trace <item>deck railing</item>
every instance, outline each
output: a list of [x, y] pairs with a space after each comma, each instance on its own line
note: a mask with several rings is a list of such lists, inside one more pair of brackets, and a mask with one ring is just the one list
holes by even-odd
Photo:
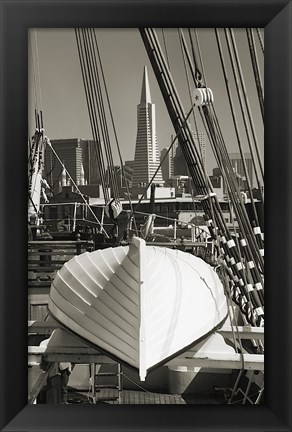
[[56, 272], [71, 258], [84, 252], [94, 250], [94, 242], [91, 240], [56, 241], [38, 240], [37, 241], [28, 241], [28, 287], [41, 286], [43, 287], [50, 286], [51, 281], [54, 277]]

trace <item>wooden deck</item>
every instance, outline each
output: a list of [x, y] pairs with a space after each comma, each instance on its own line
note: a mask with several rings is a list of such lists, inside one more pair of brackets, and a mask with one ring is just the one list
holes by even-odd
[[[123, 396], [122, 403], [134, 405], [143, 404], [161, 405], [178, 404], [184, 405], [189, 404], [226, 404], [223, 395], [218, 392], [218, 394], [213, 396], [199, 397], [192, 395], [177, 395], [158, 393], [154, 393], [145, 391], [123, 390]], [[114, 389], [106, 389], [100, 391], [96, 404], [118, 404], [118, 400], [113, 400], [117, 393]], [[68, 395], [68, 400], [70, 404], [92, 404], [92, 400], [87, 393], [84, 392], [76, 393], [71, 390]]]
[[[184, 400], [181, 395], [173, 395], [167, 394], [155, 393], [144, 391], [123, 390], [122, 395], [122, 404], [127, 404], [187, 404]], [[104, 404], [117, 404], [119, 403], [117, 399], [115, 399], [117, 395], [117, 391], [114, 389], [104, 389], [99, 392], [95, 395], [97, 396], [96, 401], [97, 404], [103, 403]], [[83, 392], [79, 393], [71, 392], [69, 390], [68, 398], [68, 402], [72, 404], [85, 403], [92, 404], [92, 398], [88, 394]]]

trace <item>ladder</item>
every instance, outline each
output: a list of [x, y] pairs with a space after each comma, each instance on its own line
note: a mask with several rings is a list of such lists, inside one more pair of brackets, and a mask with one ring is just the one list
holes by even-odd
[[[95, 403], [100, 402], [115, 402], [115, 401], [119, 404], [123, 404], [123, 397], [122, 388], [123, 384], [122, 373], [122, 366], [119, 362], [114, 364], [110, 364], [110, 368], [115, 370], [97, 372], [97, 374], [95, 369], [94, 381], [94, 385]], [[101, 369], [101, 364], [97, 366]], [[107, 380], [105, 379], [110, 378]]]

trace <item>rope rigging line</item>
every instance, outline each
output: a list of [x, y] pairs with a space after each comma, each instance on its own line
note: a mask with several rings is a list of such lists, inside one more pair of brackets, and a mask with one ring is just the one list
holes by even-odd
[[[111, 120], [117, 149], [120, 162], [122, 173], [124, 180], [127, 192], [129, 199], [130, 208], [133, 213], [133, 208], [130, 196], [129, 185], [128, 181], [125, 174], [124, 166], [121, 153], [117, 132], [115, 125], [114, 119], [108, 92], [105, 76], [102, 63], [100, 52], [98, 45], [96, 34], [94, 31], [94, 35], [96, 46], [97, 52], [99, 60], [101, 72], [103, 80], [105, 92]], [[136, 222], [134, 218], [134, 223], [136, 232], [138, 235], [138, 232]]]
[[[259, 225], [257, 213], [255, 206], [252, 192], [248, 174], [245, 162], [243, 151], [241, 145], [241, 140], [239, 131], [235, 114], [232, 97], [228, 83], [228, 79], [221, 46], [220, 37], [216, 28], [215, 32], [217, 43], [220, 59], [224, 77], [230, 107], [234, 125], [239, 149], [243, 164], [244, 171], [247, 182], [247, 186], [249, 191], [253, 212], [253, 216], [256, 222], [257, 226]], [[229, 176], [225, 176], [226, 182], [228, 182]]]
[[75, 29], [75, 33], [77, 42], [77, 46], [81, 68], [81, 71], [84, 85], [86, 100], [88, 108], [91, 127], [94, 141], [95, 141], [95, 151], [99, 169], [103, 192], [104, 193], [105, 203], [109, 202], [108, 190], [107, 190], [105, 182], [105, 166], [101, 149], [101, 140], [97, 122], [93, 97], [91, 90], [90, 92], [91, 86], [90, 79], [86, 54], [84, 40], [82, 44], [82, 29]]
[[[232, 168], [233, 167], [229, 167], [231, 168], [231, 172], [230, 175], [233, 175]], [[228, 154], [226, 153], [227, 160], [226, 158], [227, 161], [228, 159]], [[203, 109], [207, 110], [205, 107]], [[218, 139], [218, 138], [219, 137], [215, 138]], [[238, 206], [234, 207], [237, 208], [237, 207]], [[211, 128], [211, 125], [210, 126]], [[217, 146], [216, 147], [217, 149]], [[236, 182], [235, 183], [236, 185]]]
[[[157, 64], [158, 62], [157, 71], [163, 75], [166, 92], [173, 97], [172, 102], [174, 110], [167, 105], [168, 112], [173, 123], [176, 133], [179, 138], [179, 142], [184, 153], [189, 155], [193, 155], [193, 162], [190, 161], [189, 167], [190, 171], [197, 179], [197, 186], [199, 193], [204, 194], [206, 193], [206, 188], [204, 176], [202, 170], [202, 162], [196, 145], [188, 123], [185, 120], [185, 112], [178, 97], [169, 69], [168, 69], [155, 32], [153, 30], [149, 32], [149, 38], [158, 54]], [[194, 169], [196, 165], [200, 165], [200, 169]], [[155, 68], [154, 64], [152, 68]]]
[[[201, 87], [202, 85], [202, 81], [203, 77], [201, 71], [198, 66], [198, 62], [197, 61], [193, 43], [193, 39], [192, 37], [190, 28], [188, 28], [189, 40], [190, 38], [192, 56], [194, 64], [195, 74], [197, 85], [197, 87]], [[182, 33], [182, 29], [180, 29], [181, 34]]]
[[[204, 67], [200, 46], [197, 30], [193, 27], [193, 32], [195, 36], [197, 48], [198, 50], [199, 60], [201, 68], [200, 74], [201, 76], [201, 81], [207, 89], [207, 80]], [[209, 194], [208, 196], [208, 203], [210, 211], [211, 218], [215, 221], [215, 212], [213, 202]], [[199, 69], [196, 63], [195, 53], [192, 40], [192, 34], [189, 28], [189, 36], [191, 41], [193, 57], [195, 68]], [[215, 237], [219, 258], [220, 260], [221, 252], [219, 246], [219, 239], [218, 234], [216, 229], [215, 232]], [[206, 182], [207, 185], [209, 179], [203, 162], [202, 164]], [[195, 109], [194, 112], [194, 122], [198, 138], [199, 136], [197, 123], [195, 115]], [[217, 158], [217, 153], [214, 147], [213, 152], [215, 156], [215, 159], [219, 159], [218, 160], [220, 164], [220, 160], [221, 159]], [[207, 127], [206, 129], [208, 138], [210, 137], [210, 133]], [[201, 110], [199, 107], [199, 113]], [[213, 140], [209, 140], [210, 143]], [[199, 147], [200, 151], [201, 149], [200, 145]], [[202, 151], [201, 156], [202, 158]]]
[[40, 74], [39, 59], [38, 49], [37, 32], [35, 28], [34, 31], [31, 29], [29, 34], [31, 54], [32, 67], [33, 83], [34, 104], [35, 118], [35, 129], [43, 129], [42, 101], [41, 86]]
[[[250, 151], [254, 169], [261, 197], [262, 203], [263, 206], [263, 198], [261, 190], [261, 186], [259, 180], [259, 178], [257, 172], [256, 165], [254, 161], [253, 152], [250, 140], [249, 132], [245, 115], [245, 111], [243, 106], [243, 102], [240, 94], [238, 81], [234, 63], [233, 63], [232, 59], [233, 59], [228, 37], [227, 33], [224, 34], [226, 34], [227, 44], [228, 51], [231, 59], [231, 62], [233, 74], [235, 81], [239, 101], [243, 119], [246, 134], [248, 141]], [[250, 191], [250, 196], [252, 200], [253, 195]], [[255, 215], [257, 215], [257, 212], [256, 212], [254, 207], [253, 207]]]
[[35, 112], [37, 112], [39, 107], [38, 96], [37, 91], [37, 87], [36, 80], [37, 82], [36, 74], [35, 57], [33, 45], [32, 40], [32, 31], [30, 31], [30, 40], [31, 54], [32, 66], [33, 84], [34, 105]]
[[161, 31], [162, 29], [162, 34], [164, 46], [165, 54], [166, 59], [168, 67], [170, 70], [170, 65], [169, 60], [167, 47], [166, 43], [166, 39], [164, 30], [162, 27]]
[[[206, 217], [210, 219], [208, 226], [211, 234], [214, 240], [216, 239], [216, 232], [218, 229], [218, 235], [221, 240], [221, 246], [224, 251], [226, 258], [226, 262], [230, 269], [231, 275], [234, 275], [234, 286], [239, 289], [242, 297], [247, 304], [248, 294], [250, 290], [250, 297], [252, 301], [252, 312], [249, 307], [244, 312], [250, 322], [259, 322], [263, 316], [262, 301], [260, 294], [258, 293], [262, 288], [255, 278], [257, 274], [243, 268], [241, 261], [241, 252], [238, 248], [231, 235], [225, 221], [217, 198], [213, 191], [210, 179], [205, 179], [204, 173], [202, 169], [201, 159], [198, 154], [191, 131], [188, 124], [184, 119], [184, 112], [169, 71], [167, 67], [154, 30], [152, 29], [140, 29], [142, 38], [165, 101], [182, 149], [195, 185], [198, 192], [203, 195], [202, 204]], [[203, 107], [203, 113], [206, 119], [206, 123], [210, 130], [211, 137], [216, 145], [218, 140], [220, 146], [222, 136], [221, 132], [212, 113], [207, 107]], [[211, 218], [212, 208], [210, 205], [210, 197], [214, 206], [215, 226]], [[196, 75], [190, 65], [190, 68], [194, 81], [197, 87]], [[186, 56], [189, 64], [192, 65], [185, 45]], [[237, 207], [238, 205], [236, 194], [233, 198]], [[226, 169], [233, 171], [231, 165]], [[237, 191], [235, 181], [235, 193]], [[214, 108], [212, 102], [210, 107]]]
[[119, 193], [115, 168], [112, 156], [108, 127], [107, 126], [105, 111], [105, 107], [103, 102], [102, 87], [98, 69], [97, 62], [96, 53], [98, 54], [99, 64], [99, 68], [100, 66], [101, 58], [97, 51], [97, 41], [94, 37], [95, 33], [93, 29], [88, 29], [88, 36], [90, 36], [91, 55], [94, 61], [94, 70], [97, 81], [98, 99], [98, 105], [100, 108], [99, 112], [103, 138], [104, 140], [104, 145], [108, 167], [108, 171], [109, 184], [111, 184], [114, 196], [115, 199], [119, 198]]
[[[115, 226], [117, 226], [117, 218], [122, 210], [119, 190], [117, 168], [114, 164], [112, 153], [110, 134], [107, 121], [107, 114], [109, 113], [111, 118], [113, 131], [116, 141], [121, 164], [121, 169], [123, 173], [123, 165], [120, 151], [117, 139], [117, 135], [115, 127], [103, 70], [102, 62], [95, 32], [92, 28], [90, 29], [75, 29], [78, 51], [89, 114], [93, 137], [94, 137], [97, 158], [105, 201], [105, 211], [108, 217], [114, 220]], [[113, 199], [109, 193], [109, 187], [112, 192]]]
[[256, 30], [259, 41], [262, 52], [264, 55], [264, 45], [260, 31], [259, 27], [258, 29], [257, 27]]
[[87, 71], [87, 75], [88, 93], [90, 96], [91, 105], [90, 103], [92, 122], [93, 120], [95, 135], [93, 131], [93, 136], [95, 137], [97, 153], [98, 154], [99, 166], [104, 193], [105, 200], [106, 204], [110, 200], [108, 190], [108, 186], [106, 180], [106, 169], [104, 160], [104, 156], [102, 148], [103, 143], [103, 139], [101, 127], [99, 123], [100, 118], [95, 111], [101, 112], [99, 106], [97, 102], [96, 91], [96, 83], [92, 74], [92, 69], [91, 71], [92, 64], [89, 58], [88, 46], [85, 33], [85, 29], [82, 29], [82, 33], [84, 49], [84, 54], [85, 58], [84, 67]]
[[200, 64], [201, 66], [201, 71], [202, 79], [204, 83], [205, 87], [209, 87], [207, 85], [207, 80], [203, 62], [202, 57], [199, 40], [197, 32], [197, 29], [193, 28], [193, 32], [195, 36], [198, 52]]
[[[40, 114], [41, 112], [42, 113], [42, 101], [41, 84], [40, 75], [39, 60], [38, 49], [37, 32], [35, 28], [35, 36], [36, 54], [37, 69], [38, 77], [38, 88], [39, 92], [40, 106]], [[42, 120], [41, 121], [41, 127], [43, 127]], [[42, 114], [41, 115], [41, 119], [42, 118]]]
[[[220, 156], [223, 161], [223, 168], [226, 172], [226, 177], [227, 181], [226, 184], [231, 201], [233, 204], [234, 208], [238, 221], [240, 229], [244, 236], [249, 240], [248, 245], [253, 249], [255, 257], [257, 256], [259, 265], [263, 268], [263, 263], [262, 258], [258, 249], [257, 244], [254, 233], [251, 226], [241, 194], [227, 151], [222, 134], [219, 127], [219, 123], [215, 112], [209, 113], [211, 116], [211, 122], [209, 126], [212, 129], [214, 125], [217, 129], [215, 141], [216, 145], [216, 150], [220, 151]], [[205, 108], [203, 106], [203, 111]]]
[[[258, 222], [257, 217], [257, 213], [255, 209], [253, 197], [250, 184], [247, 170], [243, 153], [240, 146], [240, 152], [242, 160], [244, 167], [245, 174], [248, 186], [250, 196], [253, 207], [254, 212], [254, 216], [256, 220], [256, 224], [259, 225]], [[202, 67], [203, 73], [203, 77], [206, 84], [206, 79], [204, 71], [204, 67], [201, 54], [200, 46], [198, 38], [197, 33], [195, 32], [197, 43], [199, 54], [200, 62]], [[230, 159], [229, 158], [227, 150], [226, 153], [226, 160]], [[229, 177], [230, 176], [225, 176], [225, 178], [228, 182]], [[215, 112], [214, 108], [212, 103], [211, 106], [215, 114]], [[235, 117], [233, 117], [234, 119], [234, 123], [235, 121]], [[222, 138], [223, 142], [224, 144], [223, 136]], [[218, 122], [218, 118], [217, 120], [217, 124]], [[240, 144], [240, 140], [238, 140], [239, 142]]]
[[[180, 29], [178, 29], [178, 33], [179, 37], [180, 45], [181, 50], [185, 74], [187, 82], [187, 85], [190, 102], [192, 108], [195, 104], [194, 98], [191, 89], [190, 81], [186, 63], [185, 54], [183, 49], [182, 40]], [[194, 198], [194, 192], [193, 187], [190, 180], [191, 176], [191, 175], [188, 167], [189, 187], [192, 192], [191, 195], [192, 195], [193, 203], [194, 210], [196, 215], [197, 210], [196, 209]], [[192, 111], [194, 123], [197, 131], [197, 140], [199, 140], [199, 137], [197, 125], [195, 113], [195, 112], [194, 108]], [[203, 164], [203, 159], [202, 150], [199, 142], [200, 157], [201, 156], [202, 162]]]
[[115, 169], [113, 160], [112, 155], [110, 143], [109, 132], [107, 126], [105, 111], [105, 107], [104, 106], [100, 79], [97, 66], [97, 62], [96, 57], [93, 37], [91, 28], [91, 34], [92, 54], [94, 61], [95, 71], [97, 80], [98, 88], [98, 98], [100, 107], [100, 111], [101, 119], [100, 117], [102, 127], [105, 146], [105, 150], [107, 159], [108, 167], [108, 172], [110, 180], [114, 194], [114, 198], [118, 198], [119, 194], [118, 190], [117, 179], [115, 173]]
[[[246, 107], [247, 113], [252, 134], [254, 144], [257, 156], [257, 160], [260, 170], [262, 178], [264, 184], [264, 174], [258, 147], [257, 142], [258, 142], [252, 117], [248, 98], [245, 84], [241, 66], [238, 53], [237, 46], [234, 34], [232, 29], [229, 29], [229, 36], [231, 40], [232, 47], [235, 61], [242, 90], [244, 100]], [[252, 150], [250, 146], [252, 158], [254, 161]], [[228, 37], [228, 44], [231, 45]], [[254, 166], [255, 172], [256, 170], [256, 166]], [[224, 34], [227, 34], [226, 29]]]
[[[125, 175], [124, 170], [122, 157], [116, 129], [112, 110], [108, 92], [105, 76], [103, 68], [102, 61], [95, 31], [94, 33], [94, 37], [99, 63], [103, 81], [103, 84], [107, 101], [108, 108], [112, 125], [114, 135], [118, 153], [122, 172], [125, 181], [127, 192], [129, 192], [128, 186], [128, 182]], [[117, 194], [118, 192], [118, 187], [117, 189]], [[131, 201], [130, 204], [131, 206]]]
[[254, 217], [257, 225], [259, 225], [257, 213], [255, 207], [253, 196], [252, 192], [248, 173], [243, 152], [241, 144], [241, 139], [239, 130], [235, 113], [234, 105], [231, 93], [224, 60], [223, 53], [221, 45], [220, 36], [217, 29], [215, 29], [215, 33], [218, 49], [220, 59], [224, 77], [225, 84], [227, 92], [229, 103], [230, 108], [237, 140], [239, 150], [243, 164], [244, 171], [246, 179], [252, 205]]
[[258, 96], [261, 113], [263, 121], [264, 121], [264, 105], [263, 86], [261, 80], [261, 76], [260, 74], [258, 60], [255, 45], [255, 43], [252, 30], [251, 28], [246, 28], [247, 37], [250, 53], [251, 59], [255, 80]]
[[[214, 153], [216, 156], [216, 152], [218, 154], [216, 151], [217, 147], [217, 143], [218, 139], [214, 139], [214, 143], [213, 148]], [[191, 60], [190, 62], [190, 57], [191, 56], [187, 55], [189, 62], [189, 66], [192, 67]], [[234, 176], [234, 174], [231, 166], [230, 165], [231, 173], [228, 175]], [[227, 159], [229, 159], [227, 151], [226, 150], [226, 155]], [[187, 52], [187, 50], [186, 43], [185, 45], [184, 43], [184, 47]], [[193, 72], [192, 74], [193, 78], [195, 75]], [[234, 178], [235, 183], [236, 185], [236, 181]], [[228, 178], [230, 177], [226, 176], [224, 176]], [[200, 112], [200, 108], [199, 106], [199, 110]], [[206, 110], [208, 109], [204, 107]], [[218, 160], [218, 156], [216, 159]], [[208, 126], [211, 127], [211, 125]], [[215, 152], [214, 150], [215, 148]], [[223, 170], [222, 172], [224, 172]], [[211, 129], [212, 131], [212, 128]], [[220, 164], [219, 165], [220, 167]], [[222, 170], [222, 167], [221, 168]], [[239, 195], [239, 192], [238, 193]]]
[[[183, 45], [183, 32], [181, 28], [178, 31], [183, 60], [184, 67], [187, 81], [187, 85], [190, 99], [192, 106], [194, 106], [194, 98], [191, 89], [186, 62], [186, 51]], [[195, 110], [193, 110], [193, 118], [197, 136], [198, 145], [200, 156], [202, 163], [202, 167], [205, 179], [206, 185], [208, 182], [208, 178], [203, 159], [202, 151], [200, 143], [198, 128], [196, 117]], [[193, 45], [192, 36], [189, 28], [188, 31], [189, 37], [191, 41], [193, 61], [196, 66], [195, 67], [197, 71], [196, 76], [201, 78], [202, 81], [204, 75], [204, 71], [202, 76], [201, 72], [198, 69], [195, 53]], [[211, 199], [209, 199], [209, 203], [212, 219], [214, 219], [214, 210]], [[217, 244], [219, 246], [218, 238], [216, 238]], [[202, 62], [200, 57], [200, 61], [202, 65]], [[219, 248], [216, 249], [220, 252]], [[198, 39], [197, 42], [198, 45]]]

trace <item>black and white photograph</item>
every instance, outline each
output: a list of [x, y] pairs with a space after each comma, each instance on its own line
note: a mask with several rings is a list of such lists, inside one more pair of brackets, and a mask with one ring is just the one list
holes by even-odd
[[223, 28], [30, 28], [28, 34], [28, 319], [28, 404], [147, 405], [264, 405], [264, 152], [264, 82], [265, 30], [259, 27]]

